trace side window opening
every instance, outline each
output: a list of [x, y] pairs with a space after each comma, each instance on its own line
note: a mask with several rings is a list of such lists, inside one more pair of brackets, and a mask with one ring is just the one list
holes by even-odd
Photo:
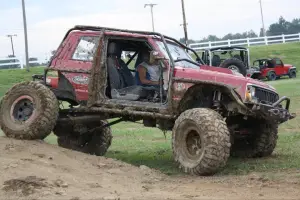
[[281, 60], [280, 59], [276, 59], [276, 65], [278, 66], [282, 66], [283, 64]]
[[140, 84], [138, 80], [139, 76], [136, 69], [144, 60], [144, 56], [145, 50], [150, 53], [151, 50], [153, 50], [146, 40], [136, 39], [110, 38], [108, 39], [107, 56], [108, 88], [107, 96], [112, 99], [126, 100], [133, 101], [144, 101], [161, 102], [157, 98], [157, 94], [159, 94], [159, 87], [150, 86], [146, 88]]
[[99, 37], [95, 36], [84, 36], [79, 39], [79, 42], [76, 48], [74, 54], [73, 52], [72, 59], [75, 60], [91, 62], [93, 60], [94, 54], [99, 43]]

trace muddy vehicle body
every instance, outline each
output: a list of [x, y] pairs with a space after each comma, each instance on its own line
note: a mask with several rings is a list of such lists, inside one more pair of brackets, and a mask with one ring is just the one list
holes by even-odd
[[[58, 144], [62, 147], [97, 155], [104, 155], [111, 144], [112, 140], [111, 126], [122, 121], [134, 122], [143, 120], [144, 126], [151, 127], [157, 127], [164, 131], [172, 131], [172, 148], [175, 161], [183, 171], [198, 175], [212, 175], [225, 166], [230, 155], [241, 157], [261, 157], [270, 155], [276, 146], [278, 125], [296, 117], [289, 112], [290, 102], [289, 97], [279, 97], [274, 88], [266, 84], [252, 79], [237, 75], [230, 69], [206, 66], [194, 51], [176, 40], [158, 33], [123, 30], [109, 28], [85, 26], [76, 26], [67, 33], [43, 75], [33, 75], [34, 81], [20, 83], [11, 88], [2, 99], [0, 111], [1, 116], [0, 123], [3, 132], [9, 137], [29, 140], [46, 138], [52, 131], [58, 136]], [[141, 86], [136, 84], [135, 69], [143, 60], [141, 53], [144, 49], [149, 53], [151, 58], [160, 64], [160, 83], [158, 88]], [[121, 59], [122, 52], [132, 52], [130, 57], [126, 62]], [[59, 102], [69, 102], [70, 108], [59, 106]], [[195, 62], [188, 52], [195, 54], [197, 58]], [[135, 66], [130, 71], [129, 66]]]
[[273, 81], [281, 77], [287, 76], [290, 78], [296, 78], [297, 72], [297, 71], [296, 67], [290, 64], [284, 64], [282, 60], [279, 58], [265, 58], [263, 59], [258, 59], [253, 62], [253, 67], [257, 68], [260, 72], [261, 73], [259, 79], [263, 79], [267, 78], [269, 81]]

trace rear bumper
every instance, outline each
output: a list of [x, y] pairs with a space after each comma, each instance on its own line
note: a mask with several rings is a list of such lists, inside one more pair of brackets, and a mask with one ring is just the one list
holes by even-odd
[[[292, 113], [289, 112], [290, 103], [290, 99], [289, 98], [284, 96], [284, 97], [281, 98], [276, 102], [271, 105], [269, 104], [256, 104], [252, 106], [252, 110], [255, 114], [259, 115], [268, 120], [271, 121], [279, 123], [283, 123], [296, 117], [296, 114]], [[284, 102], [285, 102], [285, 108], [280, 104]]]

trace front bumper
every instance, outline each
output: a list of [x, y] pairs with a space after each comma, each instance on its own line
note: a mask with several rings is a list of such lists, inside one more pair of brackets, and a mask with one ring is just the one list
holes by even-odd
[[[294, 113], [290, 113], [289, 110], [290, 104], [290, 100], [289, 98], [284, 96], [285, 97], [281, 97], [279, 100], [272, 104], [262, 104], [264, 103], [255, 104], [253, 105], [251, 110], [257, 115], [259, 115], [267, 120], [279, 123], [283, 123], [296, 117], [296, 114]], [[285, 108], [280, 104], [284, 102], [285, 102]]]

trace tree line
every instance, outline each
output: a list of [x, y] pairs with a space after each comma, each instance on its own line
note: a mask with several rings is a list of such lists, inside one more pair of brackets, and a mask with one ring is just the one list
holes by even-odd
[[[281, 16], [278, 21], [278, 22], [271, 24], [266, 31], [266, 35], [268, 36], [272, 36], [284, 34], [293, 34], [300, 33], [300, 18], [296, 18], [291, 21], [287, 21]], [[187, 41], [189, 44], [198, 42], [219, 41], [224, 40], [228, 40], [241, 39], [249, 37], [249, 38], [260, 37], [264, 36], [263, 31], [263, 29], [261, 29], [259, 34], [258, 34], [252, 30], [241, 33], [229, 33], [224, 36], [220, 38], [215, 35], [208, 35], [207, 37], [203, 38], [200, 40], [195, 40], [191, 39]], [[184, 38], [180, 38], [180, 42], [184, 43]]]

